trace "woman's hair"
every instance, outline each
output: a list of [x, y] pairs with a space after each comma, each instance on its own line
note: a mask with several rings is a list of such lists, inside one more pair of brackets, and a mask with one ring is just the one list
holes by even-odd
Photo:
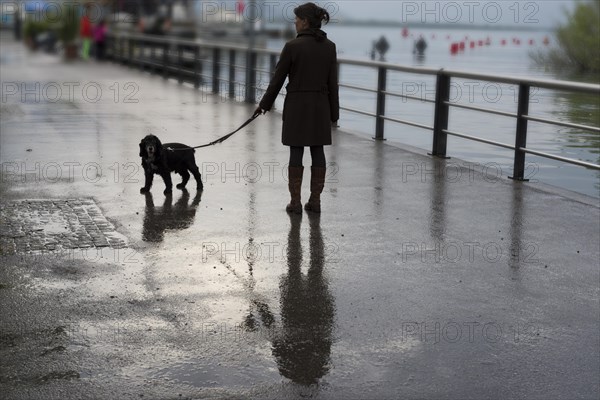
[[320, 29], [322, 21], [325, 21], [326, 24], [330, 21], [330, 16], [328, 12], [324, 9], [311, 2], [309, 2], [294, 8], [294, 14], [299, 18], [308, 21], [310, 29]]

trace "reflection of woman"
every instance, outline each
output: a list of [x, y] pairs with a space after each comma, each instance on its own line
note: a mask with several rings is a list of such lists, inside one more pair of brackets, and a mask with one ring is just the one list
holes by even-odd
[[256, 111], [260, 113], [270, 110], [285, 80], [289, 78], [283, 113], [282, 144], [290, 146], [289, 179], [289, 188], [291, 200], [285, 210], [298, 214], [302, 212], [301, 197], [301, 187], [303, 175], [303, 167], [302, 160], [305, 146], [310, 146], [312, 162], [311, 173], [311, 196], [304, 208], [309, 211], [320, 212], [320, 195], [323, 189], [326, 171], [326, 163], [323, 146], [331, 144], [331, 124], [339, 119], [339, 106], [337, 72], [337, 57], [335, 44], [327, 38], [326, 33], [320, 29], [322, 21], [329, 22], [329, 15], [327, 11], [313, 3], [306, 3], [294, 9], [297, 37], [286, 44], [282, 51], [273, 77]]
[[304, 384], [315, 383], [328, 372], [332, 339], [333, 321], [335, 312], [333, 298], [329, 292], [328, 283], [323, 277], [324, 255], [324, 246], [318, 216], [313, 214], [310, 218], [310, 266], [306, 276], [301, 273], [302, 251], [300, 239], [300, 217], [291, 215], [291, 226], [288, 238], [287, 258], [288, 262], [288, 274], [281, 280], [281, 311], [282, 327], [273, 341], [273, 352], [282, 375], [297, 383]]

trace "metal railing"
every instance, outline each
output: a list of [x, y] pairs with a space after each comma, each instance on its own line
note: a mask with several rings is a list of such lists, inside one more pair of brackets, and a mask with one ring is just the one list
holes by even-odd
[[[376, 94], [375, 113], [344, 106], [339, 107], [346, 111], [375, 118], [375, 139], [383, 141], [385, 121], [389, 121], [433, 131], [432, 156], [447, 158], [447, 139], [449, 135], [514, 150], [513, 179], [524, 180], [526, 153], [600, 171], [600, 165], [555, 155], [527, 148], [528, 121], [600, 133], [600, 127], [572, 123], [529, 115], [531, 88], [551, 89], [600, 96], [600, 85], [551, 80], [521, 78], [420, 67], [410, 67], [382, 62], [338, 58], [338, 67], [351, 66], [377, 70], [377, 89], [340, 82], [341, 88]], [[261, 49], [250, 50], [245, 46], [142, 35], [109, 35], [108, 57], [115, 61], [160, 73], [165, 77], [176, 77], [179, 82], [192, 82], [196, 88], [209, 81], [212, 93], [220, 93], [222, 83], [226, 83], [228, 96], [234, 99], [236, 86], [244, 88], [244, 101], [254, 103], [256, 99], [256, 90], [261, 88], [256, 85], [257, 74], [267, 74], [271, 77], [280, 51]], [[500, 110], [450, 102], [452, 79], [470, 79], [518, 86], [517, 112], [513, 113]], [[448, 130], [450, 108], [455, 108], [515, 118], [515, 138], [514, 145], [490, 140], [460, 132]], [[387, 91], [387, 78], [390, 71], [401, 72], [435, 77], [435, 100]], [[434, 104], [433, 126], [386, 116], [386, 101], [389, 96]], [[237, 80], [236, 71], [244, 71], [244, 82]], [[227, 76], [222, 78], [224, 65], [228, 69]], [[210, 74], [203, 73], [206, 65], [210, 66]], [[243, 57], [243, 63], [238, 63], [240, 53]], [[263, 57], [260, 68], [258, 61], [259, 56]], [[228, 54], [226, 62], [222, 61], [224, 54]], [[250, 74], [245, 73], [250, 67]]]

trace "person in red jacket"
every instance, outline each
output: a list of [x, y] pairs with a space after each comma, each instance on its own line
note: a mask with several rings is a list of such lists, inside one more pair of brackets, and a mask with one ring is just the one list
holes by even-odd
[[90, 51], [91, 46], [93, 38], [93, 33], [92, 24], [88, 14], [90, 7], [88, 3], [85, 8], [82, 16], [80, 20], [80, 35], [82, 39], [81, 57], [85, 60], [89, 59]]
[[282, 143], [290, 147], [289, 178], [288, 186], [292, 201], [286, 206], [286, 211], [298, 214], [302, 212], [301, 197], [301, 187], [303, 175], [303, 167], [302, 160], [305, 146], [309, 146], [312, 160], [310, 189], [311, 195], [305, 207], [306, 211], [321, 213], [320, 195], [324, 187], [326, 171], [326, 163], [323, 146], [332, 144], [331, 125], [339, 120], [339, 103], [336, 46], [321, 29], [321, 21], [329, 22], [329, 13], [313, 3], [306, 3], [294, 9], [297, 37], [286, 44], [282, 51], [272, 79], [255, 113], [263, 113], [271, 109], [274, 102], [286, 79], [289, 79], [283, 111]]

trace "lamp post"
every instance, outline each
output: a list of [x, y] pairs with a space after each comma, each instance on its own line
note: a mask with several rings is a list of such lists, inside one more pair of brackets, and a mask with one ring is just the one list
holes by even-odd
[[254, 103], [256, 95], [256, 53], [254, 52], [255, 42], [255, 27], [254, 27], [257, 16], [256, 11], [256, 0], [249, 0], [248, 4], [249, 10], [248, 17], [249, 21], [248, 38], [248, 48], [246, 58], [246, 80], [245, 101], [249, 103]]

